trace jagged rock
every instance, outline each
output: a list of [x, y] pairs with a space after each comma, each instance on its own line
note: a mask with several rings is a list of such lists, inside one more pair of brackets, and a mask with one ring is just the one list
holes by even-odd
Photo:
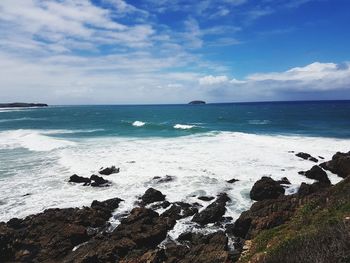
[[162, 208], [164, 209], [170, 206], [172, 204], [168, 201], [163, 201], [163, 202], [156, 204], [152, 205], [151, 208], [152, 210], [156, 210]]
[[96, 187], [107, 186], [109, 186], [107, 185], [111, 183], [107, 180], [106, 180], [102, 177], [96, 175], [92, 175], [90, 178], [91, 181], [93, 181], [91, 184], [91, 186]]
[[263, 177], [255, 183], [252, 188], [250, 192], [250, 198], [253, 200], [260, 201], [266, 199], [273, 199], [277, 198], [285, 193], [285, 189], [277, 182], [271, 178], [269, 177]]
[[164, 195], [159, 191], [153, 188], [150, 188], [146, 190], [145, 194], [141, 197], [142, 203], [144, 205], [146, 205], [154, 202], [163, 201], [165, 200], [165, 195]]
[[320, 182], [321, 183], [327, 184], [331, 184], [331, 183], [328, 177], [326, 172], [323, 169], [316, 165], [309, 170], [305, 172], [301, 173], [302, 174], [306, 176], [307, 178], [316, 180]]
[[192, 216], [198, 212], [198, 208], [194, 205], [182, 202], [176, 202], [167, 210], [161, 215], [167, 217], [168, 217], [176, 220], [187, 217]]
[[310, 157], [308, 160], [312, 161], [317, 163], [318, 161], [318, 159], [314, 157]]
[[88, 178], [79, 176], [75, 174], [71, 176], [69, 180], [69, 182], [79, 183], [83, 183], [88, 184], [92, 181]]
[[120, 168], [116, 168], [115, 166], [110, 166], [112, 167], [108, 167], [100, 170], [99, 173], [103, 175], [108, 175], [116, 173], [119, 173], [120, 172]]
[[192, 221], [197, 223], [201, 225], [204, 225], [210, 223], [215, 223], [219, 221], [225, 213], [226, 211], [226, 203], [231, 199], [224, 193], [223, 193], [218, 196], [216, 200], [205, 208], [205, 209], [198, 213], [194, 215]]
[[333, 154], [332, 160], [325, 162], [319, 165], [323, 168], [323, 169], [328, 170], [334, 173], [343, 178], [347, 177], [350, 173], [350, 152], [346, 153], [337, 152], [334, 156]]
[[277, 181], [277, 183], [281, 184], [290, 185], [291, 184], [287, 177], [283, 177], [283, 178]]
[[253, 204], [249, 210], [242, 213], [239, 218], [235, 221], [234, 225], [230, 227], [227, 231], [234, 236], [239, 237], [246, 239], [250, 239], [262, 230], [272, 228], [280, 225], [284, 223], [289, 220], [294, 213], [296, 208], [300, 205], [299, 202], [299, 198], [291, 195], [286, 196], [282, 195], [276, 199], [270, 199], [259, 201]]
[[234, 183], [240, 180], [234, 178], [226, 181], [229, 183]]
[[210, 201], [214, 199], [215, 199], [215, 197], [209, 196], [199, 196], [198, 199], [204, 201]]
[[74, 247], [92, 238], [92, 236], [89, 232], [89, 228], [105, 228], [107, 220], [112, 216], [111, 212], [119, 206], [120, 199], [116, 198], [100, 202], [94, 201], [92, 207], [59, 209], [48, 209], [41, 213], [29, 216], [23, 219], [12, 219], [7, 223], [0, 223], [0, 262], [61, 262], [62, 258], [70, 253]]

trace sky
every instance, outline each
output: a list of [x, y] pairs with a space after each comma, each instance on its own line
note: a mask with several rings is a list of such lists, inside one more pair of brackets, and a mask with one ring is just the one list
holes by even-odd
[[208, 102], [231, 102], [256, 101], [350, 99], [350, 0], [344, 0], [50, 0], [0, 0], [0, 102], [43, 102], [51, 104], [141, 104], [186, 103], [192, 100], [204, 100]]

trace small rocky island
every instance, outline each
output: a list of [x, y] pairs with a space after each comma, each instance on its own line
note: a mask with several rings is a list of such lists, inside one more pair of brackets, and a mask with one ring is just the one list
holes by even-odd
[[191, 105], [202, 105], [207, 103], [204, 101], [199, 100], [195, 100], [188, 103]]
[[0, 108], [7, 108], [24, 107], [48, 107], [48, 104], [40, 103], [24, 103], [16, 102], [14, 103], [0, 103]]

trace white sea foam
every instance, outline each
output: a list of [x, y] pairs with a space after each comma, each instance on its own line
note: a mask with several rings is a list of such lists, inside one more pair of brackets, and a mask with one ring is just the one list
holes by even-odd
[[141, 127], [145, 125], [145, 122], [139, 121], [135, 121], [131, 124], [136, 127]]
[[50, 151], [54, 149], [67, 147], [68, 146], [72, 146], [76, 143], [69, 141], [65, 140], [51, 137], [44, 135], [47, 134], [54, 133], [54, 131], [45, 131], [25, 130], [21, 130], [8, 131], [0, 132], [0, 149], [7, 149], [24, 148], [28, 149], [32, 151]]
[[181, 124], [178, 124], [174, 125], [174, 128], [177, 129], [191, 129], [196, 126], [194, 125], [189, 125]]
[[[226, 132], [222, 133], [212, 133], [174, 138], [116, 138], [82, 139], [72, 142], [49, 137], [39, 132], [27, 134], [28, 131], [19, 131], [16, 136], [0, 133], [0, 146], [7, 140], [13, 140], [20, 145], [27, 144], [26, 139], [34, 137], [35, 144], [53, 144], [59, 147], [48, 147], [45, 152], [35, 152], [23, 153], [20, 159], [12, 160], [12, 166], [9, 158], [18, 157], [0, 153], [1, 170], [11, 170], [16, 175], [0, 178], [0, 189], [2, 201], [0, 205], [0, 221], [7, 220], [13, 217], [20, 217], [39, 212], [50, 207], [70, 207], [90, 205], [93, 199], [102, 200], [114, 197], [119, 197], [125, 200], [115, 214], [120, 215], [132, 208], [137, 198], [143, 194], [147, 188], [153, 187], [163, 192], [169, 201], [198, 202], [205, 206], [209, 203], [199, 200], [192, 195], [206, 195], [215, 196], [219, 193], [226, 192], [232, 201], [228, 203], [226, 215], [237, 219], [241, 212], [249, 208], [252, 203], [248, 195], [253, 183], [263, 176], [270, 176], [276, 180], [286, 176], [292, 183], [287, 193], [292, 193], [296, 191], [301, 182], [314, 182], [297, 173], [298, 171], [310, 169], [314, 163], [300, 159], [288, 151], [304, 151], [316, 156], [321, 155], [328, 159], [337, 151], [348, 151], [350, 140], [312, 137], [258, 135]], [[115, 165], [121, 168], [120, 173], [108, 176], [113, 184], [106, 188], [93, 188], [67, 183], [69, 176], [75, 173], [82, 176], [89, 176], [100, 168]], [[193, 225], [189, 218], [178, 222], [170, 236], [174, 238], [187, 229], [192, 229]], [[157, 184], [151, 178], [166, 175], [175, 176], [175, 181]], [[328, 173], [332, 182], [335, 183], [341, 179], [336, 176]], [[237, 183], [230, 184], [225, 181], [234, 178], [239, 179]], [[116, 216], [112, 223], [117, 225], [119, 221]], [[32, 164], [30, 170], [25, 164]]]

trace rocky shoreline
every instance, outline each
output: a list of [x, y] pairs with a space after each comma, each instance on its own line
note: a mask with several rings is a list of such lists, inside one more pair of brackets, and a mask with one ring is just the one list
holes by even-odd
[[[14, 218], [6, 222], [0, 222], [0, 262], [121, 262], [125, 263], [196, 262], [210, 263], [215, 262], [350, 262], [350, 153], [336, 153], [331, 160], [311, 167], [309, 171], [301, 171], [299, 175], [315, 180], [313, 184], [302, 183], [297, 193], [285, 196], [285, 186], [289, 184], [288, 178], [276, 181], [269, 177], [263, 177], [255, 183], [250, 192], [250, 199], [257, 201], [236, 220], [225, 216], [226, 206], [231, 201], [225, 192], [215, 196], [198, 196], [199, 200], [205, 201], [209, 205], [202, 207], [199, 203], [169, 202], [164, 194], [151, 187], [143, 194], [130, 212], [119, 217], [119, 225], [111, 226], [110, 219], [123, 201], [118, 197], [102, 201], [93, 201], [89, 207], [57, 209], [48, 209], [41, 213], [29, 216], [23, 219]], [[72, 175], [69, 182], [96, 187], [108, 187], [110, 182], [101, 176], [93, 175], [89, 178]], [[181, 233], [175, 240], [169, 237], [169, 231], [173, 230], [179, 220], [188, 219], [197, 226], [193, 231]], [[345, 179], [332, 187], [325, 170], [330, 171]], [[120, 172], [119, 168], [113, 166], [100, 169], [99, 174], [105, 176]], [[320, 160], [305, 153], [296, 153], [298, 157], [316, 163]], [[152, 178], [158, 182], [172, 182], [173, 176]], [[229, 183], [235, 183], [235, 178]]]

